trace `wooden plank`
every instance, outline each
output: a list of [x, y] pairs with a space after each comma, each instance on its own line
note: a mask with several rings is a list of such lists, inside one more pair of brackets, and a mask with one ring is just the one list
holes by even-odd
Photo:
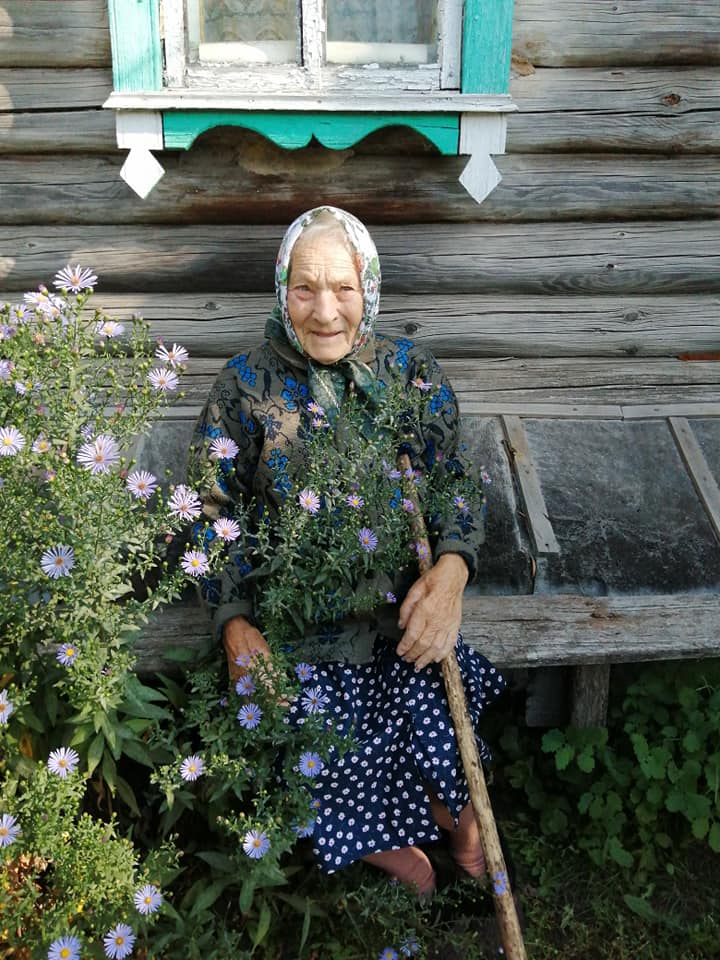
[[511, 92], [520, 110], [508, 118], [507, 152], [606, 151], [677, 153], [717, 152], [720, 147], [720, 132], [716, 114], [720, 106], [720, 70], [706, 67], [656, 69], [624, 67], [615, 69], [579, 68], [537, 69], [528, 75], [513, 77]]
[[[717, 537], [720, 539], [720, 488], [709, 466], [696, 437], [687, 419], [679, 416], [670, 416], [668, 422], [679, 451], [692, 480], [699, 497]], [[718, 405], [720, 416], [720, 401]]]
[[123, 92], [154, 91], [162, 88], [162, 54], [160, 32], [160, 10], [158, 0], [138, 0], [128, 3], [123, 0], [108, 0], [114, 89]]
[[0, 113], [0, 155], [6, 154], [49, 153], [54, 155], [83, 152], [105, 154], [116, 147], [115, 118], [113, 111], [93, 110], [45, 112]]
[[[476, 596], [465, 594], [462, 634], [469, 644], [502, 668], [583, 665], [715, 657], [720, 655], [720, 640], [717, 629], [720, 618], [720, 596], [713, 594], [686, 594], [595, 598], [561, 595], [507, 596]], [[162, 650], [175, 646], [194, 647], [209, 634], [209, 622], [204, 612], [195, 606], [174, 605], [154, 617], [138, 644], [138, 669], [144, 674], [168, 667], [162, 658]]]
[[[431, 294], [443, 289], [452, 294], [477, 293], [488, 295], [623, 295], [715, 294], [720, 293], [720, 221], [686, 221], [681, 225], [650, 222], [602, 224], [550, 223], [535, 225], [529, 238], [527, 226], [511, 224], [371, 226], [381, 258], [385, 293]], [[36, 225], [0, 228], [0, 287], [19, 290], [50, 282], [56, 271], [70, 261], [92, 266], [100, 278], [100, 293], [149, 291], [175, 294], [185, 291], [241, 292], [273, 289], [273, 268], [284, 227], [239, 225], [135, 226], [53, 226], [42, 220]]]
[[680, 401], [670, 404], [657, 403], [653, 404], [637, 404], [632, 406], [622, 407], [623, 419], [630, 420], [636, 420], [672, 417], [720, 417], [720, 402], [717, 398], [703, 402], [684, 402]]
[[0, 62], [5, 67], [107, 67], [111, 63], [107, 8], [106, 0], [4, 0], [0, 9]]
[[[438, 357], [571, 357], [614, 356], [627, 357], [672, 356], [684, 352], [714, 351], [720, 348], [720, 297], [704, 296], [646, 297], [593, 297], [491, 296], [460, 294], [387, 295], [382, 295], [379, 331], [392, 336], [405, 336], [428, 346]], [[157, 294], [153, 293], [106, 294], [103, 285], [95, 298], [105, 311], [123, 320], [138, 312], [151, 322], [154, 335], [183, 343], [193, 354], [228, 357], [237, 351], [239, 343], [253, 342], [262, 337], [266, 318], [274, 302], [274, 293]], [[0, 303], [22, 300], [22, 291], [0, 293]]]
[[581, 66], [720, 64], [720, 8], [715, 0], [693, 0], [692, 4], [681, 0], [555, 0], [549, 5], [546, 0], [516, 0], [513, 41], [513, 52], [536, 65], [556, 67]]
[[519, 417], [507, 415], [501, 418], [510, 457], [517, 478], [524, 509], [524, 518], [532, 540], [536, 557], [560, 553], [560, 548], [552, 528], [539, 479], [535, 469], [527, 437]]
[[[466, 160], [461, 157], [387, 155], [381, 163], [373, 156], [309, 147], [290, 155], [248, 131], [238, 131], [239, 144], [258, 146], [270, 165], [264, 169], [246, 167], [238, 177], [237, 156], [199, 148], [180, 155], [162, 154], [166, 175], [147, 199], [141, 201], [119, 177], [122, 153], [94, 157], [78, 156], [70, 165], [63, 157], [27, 155], [7, 157], [0, 167], [0, 191], [3, 197], [2, 222], [15, 224], [68, 222], [120, 224], [124, 223], [259, 222], [281, 219], [288, 221], [321, 197], [327, 202], [354, 210], [363, 219], [382, 222], [473, 221], [517, 222], [579, 219], [716, 217], [720, 208], [720, 169], [715, 158], [700, 156], [671, 158], [601, 155], [592, 156], [526, 154], [497, 158], [503, 181], [481, 205], [477, 205], [456, 180]], [[271, 171], [273, 188], [267, 189]]]
[[112, 89], [112, 75], [109, 69], [22, 68], [0, 69], [0, 111], [71, 110], [90, 107], [100, 108]]
[[462, 73], [461, 88], [463, 93], [503, 94], [507, 92], [509, 82], [513, 15], [513, 0], [466, 0], [464, 10], [462, 56]]

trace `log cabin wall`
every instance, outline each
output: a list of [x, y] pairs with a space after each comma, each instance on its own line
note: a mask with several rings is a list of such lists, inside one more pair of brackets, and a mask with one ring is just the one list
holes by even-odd
[[512, 92], [520, 111], [509, 119], [507, 154], [497, 160], [504, 181], [479, 207], [456, 181], [464, 158], [443, 158], [421, 140], [399, 130], [376, 134], [352, 150], [334, 151], [319, 147], [284, 152], [253, 133], [210, 131], [188, 153], [164, 153], [165, 178], [143, 202], [117, 176], [124, 154], [116, 150], [113, 113], [100, 109], [111, 88], [109, 33], [105, 0], [8, 0], [0, 5], [0, 290], [7, 296], [48, 278], [69, 260], [91, 264], [100, 276], [103, 303], [119, 312], [142, 311], [157, 321], [157, 332], [183, 338], [197, 356], [227, 356], [247, 334], [259, 332], [267, 308], [274, 252], [283, 225], [301, 210], [323, 200], [347, 207], [374, 226], [384, 270], [385, 312], [392, 330], [408, 329], [431, 342], [441, 357], [659, 357], [718, 348], [720, 148], [720, 7], [710, 0], [516, 0]]

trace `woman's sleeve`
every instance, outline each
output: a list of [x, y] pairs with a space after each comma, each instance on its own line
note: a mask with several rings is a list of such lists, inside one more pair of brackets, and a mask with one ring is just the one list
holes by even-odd
[[[213, 481], [201, 487], [200, 494], [203, 505], [203, 514], [197, 528], [200, 538], [205, 522], [212, 523], [221, 517], [233, 517], [237, 506], [248, 503], [252, 495], [253, 479], [261, 448], [260, 427], [252, 412], [251, 397], [241, 389], [235, 370], [229, 366], [223, 370], [215, 382], [194, 430], [190, 454], [191, 468], [207, 468], [210, 444], [219, 437], [229, 438], [237, 444], [238, 452], [234, 459], [211, 459]], [[227, 546], [225, 564], [212, 575], [203, 577], [199, 584], [202, 600], [212, 619], [216, 635], [220, 637], [224, 623], [237, 616], [252, 618], [252, 597], [251, 582], [246, 579], [252, 568], [242, 538]], [[209, 533], [214, 536], [211, 526]]]
[[469, 569], [469, 583], [476, 577], [479, 555], [485, 541], [484, 513], [485, 509], [480, 472], [465, 454], [465, 446], [461, 438], [461, 422], [456, 394], [435, 358], [428, 352], [419, 360], [417, 377], [430, 386], [421, 421], [421, 430], [424, 447], [422, 458], [424, 470], [439, 470], [442, 480], [448, 480], [440, 486], [447, 490], [446, 499], [441, 508], [426, 514], [435, 560], [444, 554], [455, 553], [463, 557]]

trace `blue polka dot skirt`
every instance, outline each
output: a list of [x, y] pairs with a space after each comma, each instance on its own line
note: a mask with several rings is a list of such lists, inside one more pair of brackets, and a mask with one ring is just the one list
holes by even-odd
[[[324, 706], [340, 733], [353, 736], [357, 748], [328, 759], [312, 793], [317, 819], [313, 836], [315, 854], [321, 867], [330, 874], [371, 853], [401, 848], [438, 839], [441, 834], [431, 814], [428, 789], [447, 807], [455, 819], [470, 800], [439, 664], [432, 664], [418, 672], [394, 653], [397, 642], [378, 636], [370, 663], [325, 662], [316, 664], [306, 687], [320, 688], [327, 702]], [[486, 659], [466, 646], [459, 636], [456, 652], [472, 723], [477, 732], [483, 708], [500, 695], [506, 683], [497, 669]], [[289, 722], [303, 722], [299, 697], [290, 708]], [[491, 757], [485, 743], [478, 737], [479, 756], [486, 761]]]

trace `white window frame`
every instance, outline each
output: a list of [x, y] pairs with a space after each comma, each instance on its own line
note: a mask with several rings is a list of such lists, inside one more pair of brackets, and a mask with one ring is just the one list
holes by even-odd
[[[185, 0], [161, 0], [162, 28], [164, 41], [165, 83], [168, 92], [197, 94], [222, 91], [234, 100], [240, 92], [251, 95], [313, 94], [323, 96], [389, 94], [414, 95], [458, 91], [460, 87], [460, 68], [462, 33], [462, 0], [438, 0], [438, 63], [415, 65], [341, 64], [325, 62], [326, 41], [325, 0], [297, 0], [301, 12], [301, 33], [294, 63], [250, 63], [202, 61], [191, 62], [188, 55], [189, 36], [186, 27]], [[342, 53], [343, 47], [353, 54], [359, 53], [352, 44], [335, 44], [335, 53]], [[378, 53], [385, 44], [367, 44], [368, 53], [375, 46]], [[221, 44], [214, 45], [216, 55], [222, 55]], [[235, 44], [227, 44], [226, 48], [230, 53]], [[262, 45], [253, 45], [262, 55]]]

